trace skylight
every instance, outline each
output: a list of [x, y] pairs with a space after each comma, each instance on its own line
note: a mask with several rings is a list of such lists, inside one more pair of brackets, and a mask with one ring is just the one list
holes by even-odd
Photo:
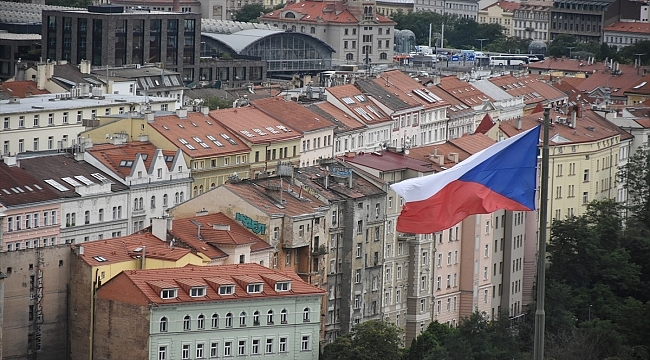
[[69, 191], [69, 189], [64, 186], [56, 181], [57, 180], [50, 179], [46, 179], [48, 180], [44, 180], [45, 182], [53, 187], [58, 190], [63, 192], [65, 191]]
[[258, 128], [255, 128], [252, 130], [262, 136], [267, 135], [268, 135], [267, 133]]
[[109, 182], [109, 179], [107, 177], [100, 173], [92, 173], [91, 176], [92, 176], [101, 182]]
[[341, 99], [344, 103], [348, 105], [355, 104], [355, 102], [352, 98], [348, 97], [343, 97], [345, 98], [341, 98]]
[[274, 134], [278, 134], [281, 133], [274, 128], [269, 126], [269, 127], [264, 128]]
[[74, 179], [70, 177], [65, 177], [61, 179], [71, 185], [75, 187], [82, 186], [82, 184]]
[[107, 259], [101, 256], [94, 256], [93, 259], [99, 262], [104, 262], [108, 261]]
[[365, 102], [366, 100], [366, 98], [362, 95], [355, 95], [354, 97], [357, 101], [361, 102]]
[[241, 130], [239, 131], [247, 137], [250, 138], [255, 137], [255, 135], [246, 130]]
[[290, 132], [293, 130], [291, 130], [286, 127], [282, 125], [276, 125], [277, 128], [284, 131], [285, 132]]
[[119, 166], [122, 167], [131, 167], [133, 165], [133, 161], [131, 160], [121, 160]]
[[227, 134], [221, 133], [223, 134], [220, 134], [223, 138], [233, 145], [237, 145], [237, 143], [234, 139], [230, 138]]
[[645, 81], [641, 83], [640, 84], [633, 87], [633, 89], [638, 89], [646, 85], [648, 83]]

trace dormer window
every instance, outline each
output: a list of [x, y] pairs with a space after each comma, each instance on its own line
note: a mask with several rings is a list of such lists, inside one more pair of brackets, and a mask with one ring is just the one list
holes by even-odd
[[165, 289], [161, 290], [160, 297], [163, 299], [173, 299], [177, 297], [177, 289], [173, 288], [175, 289]]
[[275, 290], [279, 292], [292, 290], [291, 289], [291, 282], [288, 281], [284, 282], [277, 282], [275, 285]]
[[206, 287], [194, 287], [190, 288], [190, 294], [188, 294], [192, 297], [202, 297], [206, 295]]
[[284, 17], [287, 18], [294, 18], [296, 17], [294, 13], [290, 12], [286, 13]]
[[258, 284], [249, 284], [247, 287], [247, 292], [250, 293], [261, 293], [263, 288], [262, 284], [260, 283], [256, 283]]
[[234, 294], [234, 285], [224, 285], [219, 287], [219, 295], [230, 295]]

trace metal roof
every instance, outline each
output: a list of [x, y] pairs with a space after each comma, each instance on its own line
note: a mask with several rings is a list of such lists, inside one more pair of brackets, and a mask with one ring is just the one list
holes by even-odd
[[267, 24], [263, 24], [255, 23], [234, 21], [211, 19], [207, 19], [203, 18], [205, 19], [201, 19], [201, 29], [202, 33], [232, 34], [244, 30], [251, 29], [255, 29], [272, 30], [271, 26]]
[[233, 49], [236, 53], [240, 53], [244, 49], [256, 41], [269, 36], [279, 33], [285, 33], [286, 31], [282, 30], [260, 29], [248, 29], [229, 34], [209, 33], [203, 32], [202, 35], [221, 42]]
[[29, 3], [23, 3], [0, 1], [0, 22], [5, 23], [25, 23], [40, 24], [42, 21], [42, 10], [73, 10], [78, 8], [58, 6], [45, 5]]

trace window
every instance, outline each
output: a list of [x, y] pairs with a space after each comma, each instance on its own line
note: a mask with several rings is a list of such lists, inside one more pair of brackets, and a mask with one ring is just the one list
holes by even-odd
[[275, 290], [279, 292], [282, 291], [288, 291], [291, 289], [290, 282], [277, 282], [275, 286]]
[[273, 324], [273, 317], [274, 313], [273, 310], [268, 310], [267, 315], [267, 324]]
[[426, 306], [426, 299], [420, 299], [420, 312], [423, 313], [425, 312]]
[[169, 299], [176, 298], [177, 296], [177, 289], [163, 289], [161, 292], [161, 298], [164, 299]]
[[210, 356], [211, 358], [215, 358], [218, 357], [218, 343], [216, 342], [212, 342], [210, 345]]
[[217, 329], [219, 326], [219, 315], [215, 313], [215, 314], [212, 315], [211, 320], [211, 326], [213, 329]]
[[201, 359], [204, 358], [204, 348], [205, 344], [203, 343], [197, 343], [196, 346], [196, 357], [197, 359]]
[[156, 205], [156, 201], [155, 196], [152, 196], [150, 202], [150, 207], [151, 209], [155, 209]]
[[585, 204], [587, 204], [589, 202], [588, 197], [588, 192], [583, 192], [583, 199], [582, 203]]
[[228, 341], [224, 343], [224, 356], [232, 356], [232, 342]]
[[240, 322], [240, 327], [246, 326], [246, 312], [244, 312], [242, 311], [239, 316]]
[[219, 295], [232, 295], [234, 292], [234, 285], [224, 285], [219, 287]]
[[308, 335], [303, 335], [301, 341], [301, 351], [309, 351], [310, 349], [310, 336]]
[[182, 348], [181, 359], [185, 360], [189, 360], [190, 358], [190, 344], [182, 344]]
[[281, 324], [286, 324], [287, 322], [287, 317], [288, 313], [286, 309], [283, 309], [281, 312], [280, 318], [281, 320]]
[[246, 353], [246, 340], [239, 340], [238, 343], [238, 355], [245, 355]]
[[251, 354], [254, 355], [259, 355], [260, 353], [260, 340], [258, 339], [253, 339], [252, 341]]
[[198, 316], [197, 321], [197, 329], [204, 329], [205, 327], [205, 316], [202, 314]]
[[186, 315], [183, 320], [183, 330], [187, 331], [190, 330], [191, 330], [191, 317], [188, 315]]
[[160, 332], [167, 332], [168, 330], [168, 320], [166, 317], [162, 317], [160, 321]]
[[262, 284], [249, 284], [247, 287], [247, 292], [250, 293], [258, 293], [262, 292]]
[[286, 337], [280, 337], [279, 340], [279, 352], [282, 353], [287, 352], [288, 338]]
[[158, 353], [158, 360], [167, 360], [167, 346], [159, 346]]
[[308, 308], [304, 308], [303, 311], [303, 322], [309, 322], [310, 320], [310, 309]]
[[588, 182], [589, 180], [589, 169], [585, 169], [583, 175], [583, 180], [584, 182]]
[[260, 325], [259, 316], [259, 311], [255, 311], [253, 315], [253, 325]]
[[273, 353], [273, 338], [268, 338], [266, 339], [265, 352], [266, 354], [270, 354]]
[[226, 322], [225, 326], [229, 328], [230, 327], [232, 327], [232, 320], [233, 316], [232, 313], [228, 313], [226, 316], [225, 320]]

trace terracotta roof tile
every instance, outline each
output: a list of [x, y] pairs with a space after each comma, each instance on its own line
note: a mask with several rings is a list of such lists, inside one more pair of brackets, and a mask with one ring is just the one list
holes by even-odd
[[432, 172], [430, 163], [408, 157], [400, 153], [396, 153], [389, 151], [384, 151], [380, 153], [369, 153], [357, 154], [352, 157], [344, 157], [345, 161], [353, 164], [357, 164], [384, 172], [406, 169], [413, 170], [424, 173]]
[[469, 107], [474, 107], [482, 104], [484, 100], [495, 101], [493, 99], [481, 91], [477, 89], [469, 83], [460, 80], [454, 76], [446, 76], [441, 79], [439, 86], [448, 93], [455, 97]]
[[[149, 304], [173, 304], [206, 302], [241, 299], [257, 299], [290, 296], [322, 296], [325, 291], [306, 283], [294, 272], [283, 272], [267, 268], [257, 264], [238, 264], [234, 265], [203, 266], [205, 267], [189, 266], [182, 268], [147, 270], [128, 270], [121, 273], [104, 284], [97, 292], [98, 298], [109, 299], [142, 306]], [[206, 295], [199, 297], [191, 297], [188, 292], [178, 286], [176, 282], [177, 279], [192, 280], [207, 284]], [[275, 291], [275, 287], [261, 275], [276, 274], [282, 276], [286, 276], [291, 279], [291, 289], [287, 291]], [[263, 284], [263, 291], [259, 293], [248, 293], [246, 289], [234, 279], [242, 274]], [[235, 286], [234, 295], [219, 295], [217, 285], [211, 280], [216, 277], [223, 279], [230, 279]], [[178, 289], [177, 297], [170, 299], [161, 299], [161, 289]], [[135, 291], [137, 296], [133, 296], [130, 291], [124, 291], [125, 287]]]
[[[496, 142], [483, 134], [479, 134], [468, 135], [448, 141], [442, 144], [423, 146], [410, 149], [409, 156], [415, 159], [431, 163], [431, 166], [437, 171], [441, 171], [449, 168], [465, 160], [470, 156], [489, 147]], [[456, 162], [450, 154], [458, 154], [458, 162]], [[439, 156], [437, 159], [434, 154]], [[438, 162], [442, 159], [442, 163]]]
[[620, 75], [614, 75], [604, 72], [597, 72], [592, 74], [587, 78], [576, 86], [578, 90], [588, 95], [593, 91], [600, 88], [609, 87], [611, 90], [611, 96], [624, 96], [624, 92], [628, 90], [635, 85], [638, 84], [643, 77], [643, 75], [637, 75], [636, 72], [625, 72]]
[[[99, 161], [119, 175], [124, 178], [131, 174], [131, 166], [120, 165], [127, 161], [135, 161], [139, 153], [144, 159], [144, 164], [148, 170], [156, 153], [157, 147], [149, 142], [130, 142], [122, 145], [104, 144], [99, 144], [94, 146], [86, 151], [91, 154]], [[171, 168], [176, 151], [162, 151], [165, 158], [171, 160], [166, 162], [168, 168]]]
[[647, 23], [639, 22], [635, 22], [629, 21], [631, 22], [616, 22], [604, 28], [602, 32], [621, 32], [628, 33], [643, 34], [650, 35], [650, 24], [646, 22]]
[[335, 127], [330, 122], [322, 119], [316, 114], [298, 103], [291, 101], [286, 101], [280, 97], [273, 97], [254, 101], [253, 105], [267, 114], [304, 134], [313, 131], [322, 130]]
[[504, 90], [513, 96], [523, 96], [526, 105], [535, 104], [541, 101], [553, 102], [567, 97], [567, 95], [542, 81], [530, 76], [515, 77], [511, 75], [505, 75], [488, 79], [490, 82]]
[[[343, 23], [356, 24], [360, 21], [350, 12], [346, 3], [338, 1], [316, 1], [308, 0], [286, 5], [283, 9], [275, 10], [260, 17], [261, 20], [276, 20], [289, 21], [313, 23]], [[376, 15], [375, 19], [378, 23], [385, 24], [395, 24], [392, 20], [380, 15]], [[293, 13], [295, 17], [291, 18], [286, 17], [287, 12]]]
[[353, 172], [352, 179], [352, 187], [350, 187], [348, 181], [340, 182], [337, 179], [330, 176], [328, 180], [327, 186], [325, 186], [325, 176], [331, 174], [328, 168], [338, 166], [343, 167], [347, 167], [343, 162], [334, 162], [326, 165], [327, 168], [316, 166], [304, 167], [296, 170], [294, 176], [300, 183], [318, 192], [322, 196], [330, 201], [336, 201], [381, 195], [386, 194], [382, 190], [366, 179]]
[[[551, 70], [569, 72], [581, 72], [589, 74], [596, 72], [601, 72], [606, 70], [609, 68], [602, 62], [596, 62], [592, 64], [587, 64], [585, 61], [572, 59], [547, 57], [545, 60], [530, 63], [528, 66], [529, 69], [540, 70]], [[620, 70], [624, 73], [633, 73], [637, 70], [632, 65], [620, 64]]]
[[25, 98], [28, 94], [30, 95], [49, 94], [50, 92], [46, 90], [42, 90], [38, 89], [37, 84], [33, 81], [7, 81], [2, 83], [2, 90], [9, 95], [21, 98]]
[[393, 87], [404, 93], [407, 96], [413, 99], [418, 103], [424, 106], [425, 109], [439, 108], [451, 105], [443, 99], [439, 100], [435, 97], [439, 97], [433, 89], [436, 87], [423, 87], [422, 85], [400, 70], [390, 70], [392, 71], [383, 72], [379, 78], [375, 78], [374, 81], [377, 85], [388, 87]]
[[291, 140], [302, 137], [300, 133], [291, 127], [286, 125], [256, 108], [252, 107], [241, 107], [237, 108], [216, 110], [210, 112], [210, 118], [236, 134], [238, 138], [253, 144], [262, 144], [272, 142]]
[[339, 133], [361, 129], [365, 127], [364, 123], [357, 119], [357, 117], [346, 113], [329, 102], [321, 102], [309, 105], [309, 109], [323, 118], [336, 126], [333, 133]]
[[484, 134], [492, 128], [494, 124], [494, 122], [489, 114], [487, 112], [478, 126], [475, 131], [475, 133], [479, 133]]
[[354, 84], [365, 93], [372, 95], [374, 100], [380, 102], [393, 111], [398, 111], [413, 108], [422, 108], [423, 104], [413, 98], [411, 94], [406, 95], [405, 93], [389, 82], [379, 82], [375, 79], [371, 80], [367, 79], [360, 79]]
[[146, 258], [152, 258], [177, 261], [190, 252], [189, 250], [176, 247], [170, 247], [168, 243], [162, 241], [150, 233], [136, 233], [127, 236], [78, 244], [73, 246], [73, 248], [83, 247], [83, 254], [78, 256], [90, 266], [110, 265], [133, 260], [137, 256], [141, 256], [143, 249]]
[[[229, 246], [249, 244], [252, 252], [267, 250], [271, 248], [269, 244], [239, 224], [222, 213], [216, 213], [205, 215], [182, 219], [174, 219], [171, 232], [173, 236], [198, 252], [201, 252], [212, 259], [222, 258], [229, 256], [218, 247], [222, 246]], [[201, 226], [199, 239], [199, 225]]]
[[[211, 118], [198, 112], [188, 112], [187, 118], [182, 119], [175, 115], [159, 116], [148, 124], [166, 138], [187, 155], [194, 158], [240, 153], [246, 153], [251, 150], [246, 144], [238, 139], [233, 133]], [[234, 144], [228, 141], [222, 134], [225, 134], [229, 139], [233, 139]], [[195, 138], [201, 140], [200, 144]], [[205, 146], [201, 145], [202, 142]]]

